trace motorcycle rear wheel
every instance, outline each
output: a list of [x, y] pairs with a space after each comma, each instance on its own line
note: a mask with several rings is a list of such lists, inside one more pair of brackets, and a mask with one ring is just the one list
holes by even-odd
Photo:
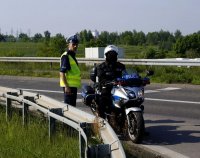
[[129, 118], [130, 123], [128, 129], [129, 138], [130, 138], [133, 143], [140, 143], [142, 140], [143, 135], [144, 131], [144, 123], [143, 114], [140, 112], [130, 112], [128, 116]]

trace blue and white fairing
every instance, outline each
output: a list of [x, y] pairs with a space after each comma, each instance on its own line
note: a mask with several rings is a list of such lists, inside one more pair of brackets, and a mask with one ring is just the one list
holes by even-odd
[[129, 99], [126, 92], [122, 86], [118, 86], [114, 88], [113, 88], [111, 92], [113, 100], [113, 104], [117, 107], [120, 108], [120, 102], [128, 101]]
[[143, 101], [144, 95], [144, 90], [143, 86], [135, 86], [135, 84], [138, 84], [138, 80], [140, 83], [140, 76], [136, 73], [134, 73], [129, 75], [127, 74], [122, 76], [122, 78], [118, 78], [117, 80], [121, 85], [114, 86], [111, 92], [113, 99], [113, 103], [115, 106], [120, 108], [120, 103], [125, 103], [129, 101], [129, 100], [133, 100], [142, 99]]

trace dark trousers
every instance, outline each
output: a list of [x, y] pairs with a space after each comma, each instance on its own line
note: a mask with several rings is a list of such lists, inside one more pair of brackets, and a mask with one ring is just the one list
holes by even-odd
[[[71, 105], [75, 107], [76, 106], [77, 92], [77, 88], [75, 87], [70, 87], [71, 91], [72, 94], [68, 95], [70, 94], [66, 94], [64, 91], [64, 103]], [[63, 88], [63, 92], [65, 89], [66, 88]]]
[[102, 88], [100, 98], [99, 96], [99, 101], [98, 108], [99, 116], [105, 119], [106, 118], [106, 114], [104, 113], [108, 113], [108, 115], [111, 111], [112, 100], [111, 95], [111, 88]]

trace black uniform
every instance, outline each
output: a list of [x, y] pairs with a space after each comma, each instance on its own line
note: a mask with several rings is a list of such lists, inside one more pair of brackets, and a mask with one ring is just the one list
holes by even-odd
[[105, 112], [107, 112], [109, 113], [111, 109], [110, 108], [111, 104], [112, 106], [111, 92], [112, 86], [106, 85], [106, 83], [122, 76], [123, 71], [125, 71], [125, 65], [119, 62], [113, 62], [111, 63], [106, 61], [97, 66], [97, 75], [99, 79], [99, 83], [101, 94], [99, 101], [99, 113], [100, 117], [105, 118]]
[[101, 84], [101, 85], [105, 83], [107, 81], [111, 81], [117, 78], [122, 76], [122, 73], [125, 69], [125, 65], [119, 62], [113, 63], [109, 63], [105, 61], [106, 62], [101, 63], [97, 68], [97, 75], [99, 79], [99, 81]]

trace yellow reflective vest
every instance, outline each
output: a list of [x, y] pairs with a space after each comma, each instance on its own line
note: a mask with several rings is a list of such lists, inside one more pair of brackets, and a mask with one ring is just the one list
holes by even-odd
[[[68, 54], [69, 62], [71, 67], [72, 68], [65, 73], [65, 74], [67, 82], [69, 87], [75, 87], [79, 88], [81, 85], [81, 75], [80, 70], [74, 59], [69, 55]], [[60, 87], [65, 87], [64, 83], [62, 79], [60, 79]], [[61, 57], [61, 59], [63, 55], [67, 55], [67, 52], [64, 52]]]

